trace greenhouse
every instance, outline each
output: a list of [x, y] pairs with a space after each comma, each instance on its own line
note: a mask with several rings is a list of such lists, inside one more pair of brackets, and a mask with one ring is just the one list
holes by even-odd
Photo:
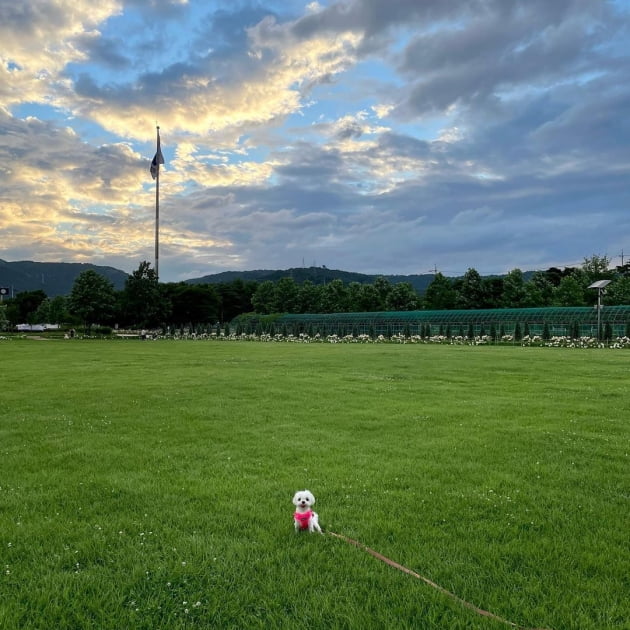
[[368, 335], [372, 337], [382, 335], [389, 337], [398, 334], [427, 337], [437, 335], [471, 337], [488, 335], [495, 338], [514, 336], [518, 338], [526, 335], [584, 337], [598, 337], [598, 319], [601, 330], [599, 334], [607, 337], [630, 336], [630, 306], [603, 306], [598, 313], [597, 307], [559, 307], [503, 309], [376, 312], [317, 314], [287, 314], [267, 316], [250, 316], [239, 323], [269, 332], [316, 335]]

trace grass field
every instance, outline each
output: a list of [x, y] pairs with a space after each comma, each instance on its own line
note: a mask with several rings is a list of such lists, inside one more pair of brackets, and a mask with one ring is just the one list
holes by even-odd
[[630, 357], [626, 351], [398, 345], [316, 345], [162, 341], [0, 341], [0, 569], [0, 629], [308, 628], [313, 629], [500, 629], [508, 625], [482, 617], [434, 589], [335, 537], [293, 533], [291, 495], [305, 487], [315, 492], [322, 527], [356, 539], [480, 607], [516, 624], [557, 630], [629, 628], [629, 446], [628, 416]]

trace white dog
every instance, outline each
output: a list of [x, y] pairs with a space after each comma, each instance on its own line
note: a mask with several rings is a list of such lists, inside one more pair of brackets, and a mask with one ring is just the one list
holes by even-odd
[[311, 533], [316, 532], [322, 533], [318, 520], [318, 514], [311, 509], [315, 502], [315, 498], [311, 492], [307, 490], [303, 490], [295, 493], [292, 503], [297, 507], [294, 516], [294, 521], [295, 531], [307, 530]]

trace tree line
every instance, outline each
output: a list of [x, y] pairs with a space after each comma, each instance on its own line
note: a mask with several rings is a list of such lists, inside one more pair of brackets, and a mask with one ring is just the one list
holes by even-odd
[[18, 293], [15, 297], [5, 300], [6, 308], [0, 310], [0, 320], [4, 310], [5, 326], [14, 326], [20, 323], [43, 323], [82, 326], [87, 330], [96, 325], [105, 328], [144, 328], [151, 329], [168, 326], [179, 327], [213, 324], [228, 321], [240, 314], [252, 310], [251, 300], [257, 286], [257, 282], [246, 282], [240, 279], [221, 284], [160, 283], [149, 263], [145, 261], [127, 278], [123, 290], [117, 291], [111, 281], [93, 270], [83, 271], [76, 279], [69, 295], [50, 298], [41, 290]]
[[404, 282], [392, 284], [385, 278], [379, 276], [371, 285], [352, 282], [345, 284], [339, 279], [317, 286], [309, 281], [298, 284], [289, 276], [276, 282], [266, 281], [259, 284], [252, 297], [253, 310], [259, 314], [287, 313], [291, 314], [389, 311], [475, 309], [589, 306], [597, 301], [597, 292], [588, 288], [595, 280], [608, 279], [612, 282], [606, 289], [604, 303], [609, 305], [630, 304], [630, 263], [611, 270], [609, 257], [596, 255], [585, 259], [581, 267], [560, 269], [554, 267], [526, 275], [519, 269], [514, 269], [504, 276], [482, 276], [472, 267], [460, 278], [449, 278], [437, 272], [423, 295], [419, 295], [410, 283]]
[[94, 325], [128, 328], [189, 327], [227, 323], [240, 314], [254, 312], [262, 315], [276, 313], [317, 313], [468, 309], [591, 306], [597, 301], [597, 291], [588, 288], [593, 281], [604, 279], [611, 280], [603, 297], [606, 305], [630, 304], [630, 264], [611, 268], [609, 257], [596, 255], [585, 259], [581, 267], [536, 271], [527, 278], [520, 269], [514, 269], [504, 276], [482, 276], [472, 267], [460, 278], [449, 278], [437, 272], [424, 295], [420, 295], [409, 282], [393, 283], [380, 276], [371, 284], [352, 282], [346, 284], [339, 278], [318, 286], [309, 280], [299, 284], [289, 277], [276, 281], [248, 282], [238, 279], [228, 283], [212, 284], [160, 283], [149, 262], [144, 261], [127, 279], [123, 289], [117, 292], [110, 281], [93, 270], [82, 272], [74, 282], [70, 295], [49, 299], [43, 291], [23, 292], [5, 302], [0, 317], [4, 314], [5, 326], [21, 323], [81, 324], [87, 329]]

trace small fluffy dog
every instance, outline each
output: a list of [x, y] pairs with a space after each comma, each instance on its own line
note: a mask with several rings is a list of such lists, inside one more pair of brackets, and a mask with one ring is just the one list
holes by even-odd
[[318, 514], [311, 509], [315, 502], [315, 498], [311, 492], [307, 490], [303, 490], [295, 493], [292, 501], [296, 508], [294, 515], [294, 523], [295, 531], [307, 530], [311, 533], [316, 532], [322, 533], [318, 520]]

